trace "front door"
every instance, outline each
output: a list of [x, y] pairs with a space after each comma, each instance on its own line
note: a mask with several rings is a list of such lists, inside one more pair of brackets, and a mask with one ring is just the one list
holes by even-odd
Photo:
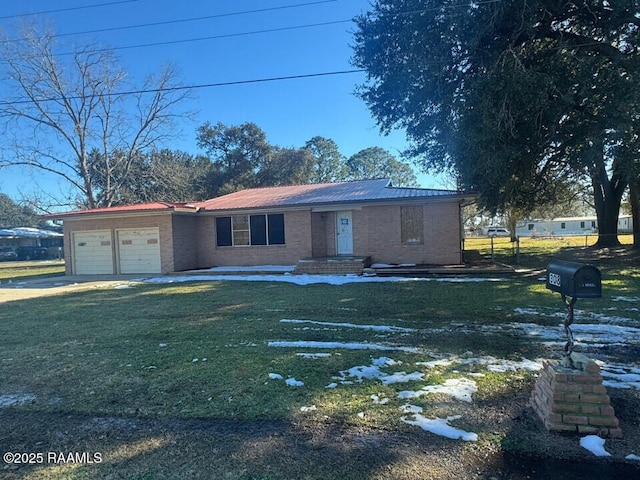
[[352, 215], [352, 211], [343, 211], [341, 212], [337, 212], [336, 216], [337, 222], [337, 255], [353, 255], [353, 236]]

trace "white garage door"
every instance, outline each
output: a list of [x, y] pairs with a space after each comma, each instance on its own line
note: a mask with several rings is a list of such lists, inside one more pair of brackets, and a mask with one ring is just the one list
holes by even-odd
[[80, 275], [87, 274], [113, 274], [113, 254], [111, 230], [102, 230], [100, 231], [81, 231], [73, 232], [73, 246], [74, 274]]
[[159, 234], [159, 228], [146, 228], [144, 229], [123, 229], [116, 232], [118, 240], [119, 272], [123, 274], [136, 273], [161, 273], [161, 268]]

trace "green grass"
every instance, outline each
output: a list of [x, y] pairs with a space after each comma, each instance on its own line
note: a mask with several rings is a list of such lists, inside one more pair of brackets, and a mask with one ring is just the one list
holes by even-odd
[[[475, 369], [485, 374], [475, 379], [479, 390], [473, 397], [480, 402], [505, 397], [530, 386], [531, 373], [492, 373], [458, 364], [430, 369], [415, 364], [435, 359], [431, 354], [488, 355], [506, 359], [535, 358], [545, 353], [540, 345], [512, 335], [482, 335], [466, 333], [465, 327], [520, 322], [557, 324], [559, 320], [516, 313], [515, 307], [562, 310], [561, 301], [535, 276], [517, 276], [507, 281], [475, 283], [446, 283], [433, 281], [369, 284], [297, 286], [283, 283], [232, 282], [199, 282], [175, 284], [139, 284], [129, 289], [96, 289], [3, 304], [0, 313], [0, 394], [33, 394], [37, 399], [12, 409], [27, 413], [126, 417], [153, 419], [205, 419], [229, 421], [305, 421], [328, 422], [387, 430], [414, 431], [400, 421], [399, 407], [406, 402], [397, 398], [398, 391], [416, 389], [428, 383], [437, 384]], [[387, 385], [373, 379], [332, 389], [326, 388], [341, 372], [358, 365], [370, 365], [372, 357], [388, 356], [400, 363], [384, 371], [424, 372], [424, 381]], [[603, 261], [599, 265], [605, 273], [603, 299], [580, 300], [580, 308], [601, 312], [618, 305], [610, 298], [619, 295], [636, 295], [640, 288], [640, 268]], [[268, 347], [269, 341], [290, 340], [381, 343], [422, 348], [425, 353], [343, 350], [327, 350], [329, 357], [306, 359], [295, 354], [306, 349]], [[395, 326], [416, 329], [410, 333], [378, 333], [366, 330], [280, 322], [289, 319]], [[311, 475], [259, 476], [226, 466], [217, 478], [321, 478]], [[425, 396], [411, 402], [423, 407], [426, 416], [443, 413], [438, 397]], [[87, 467], [42, 478], [90, 478], [94, 471]], [[149, 465], [133, 473], [124, 467], [129, 478], [160, 478]], [[282, 380], [269, 379], [269, 372], [304, 381], [304, 387], [290, 387]], [[498, 445], [503, 439], [500, 433], [479, 431], [482, 442]], [[16, 278], [22, 273], [0, 268], [3, 278]], [[387, 405], [373, 404], [371, 395], [389, 398]], [[313, 405], [318, 409], [303, 414], [300, 407]]]
[[64, 275], [65, 269], [64, 260], [53, 260], [49, 261], [32, 261], [0, 262], [0, 282], [15, 281], [21, 281], [33, 279]]

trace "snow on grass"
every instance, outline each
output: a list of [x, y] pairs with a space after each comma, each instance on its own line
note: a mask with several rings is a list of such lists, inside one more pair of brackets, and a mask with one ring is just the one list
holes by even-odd
[[421, 381], [424, 377], [424, 373], [418, 372], [409, 373], [403, 372], [395, 372], [390, 374], [382, 371], [381, 367], [396, 365], [400, 363], [386, 357], [381, 357], [372, 360], [372, 364], [368, 366], [356, 366], [340, 372], [340, 376], [336, 379], [340, 379], [342, 384], [349, 384], [347, 378], [351, 377], [355, 377], [358, 384], [365, 379], [379, 379], [383, 385], [388, 385], [398, 383], [404, 383], [412, 381]]
[[326, 358], [330, 357], [334, 354], [328, 353], [296, 353], [296, 356], [309, 359]]
[[640, 367], [629, 365], [601, 362], [603, 361], [596, 361], [599, 365], [601, 370], [600, 372], [603, 378], [603, 385], [606, 387], [624, 389], [634, 388], [640, 390]]
[[285, 382], [287, 385], [296, 387], [300, 387], [304, 386], [304, 382], [297, 380], [293, 377], [290, 377], [286, 379]]
[[354, 283], [378, 283], [401, 282], [432, 281], [458, 283], [499, 282], [509, 281], [507, 279], [499, 278], [450, 277], [438, 278], [408, 277], [388, 277], [345, 275], [310, 275], [306, 274], [296, 275], [272, 275], [268, 274], [262, 275], [240, 275], [226, 274], [222, 275], [198, 274], [182, 276], [167, 276], [147, 278], [141, 281], [156, 284], [189, 282], [210, 281], [237, 281], [260, 282], [281, 282], [290, 283], [302, 286], [318, 284], [326, 284], [339, 286]]
[[417, 391], [412, 391], [408, 390], [399, 392], [398, 398], [405, 399], [418, 398], [418, 397], [434, 393], [440, 393], [445, 394], [462, 401], [468, 402], [472, 402], [472, 394], [477, 392], [477, 385], [475, 381], [465, 378], [456, 378], [452, 379], [448, 379], [441, 385], [428, 385], [423, 387]]
[[619, 296], [615, 296], [617, 297], [612, 297], [611, 300], [615, 302], [640, 302], [640, 297], [631, 297]]
[[[640, 342], [640, 328], [610, 324], [588, 324], [572, 323], [571, 328], [576, 344], [581, 344], [589, 346], [614, 345], [621, 345]], [[508, 324], [498, 325], [487, 325], [482, 327], [483, 333], [496, 333], [503, 334], [508, 333], [533, 339], [545, 341], [550, 345], [566, 343], [567, 338], [563, 325], [551, 326], [546, 326], [533, 323], [523, 323], [513, 322]], [[619, 322], [637, 322], [637, 320], [623, 319]]]
[[402, 351], [409, 353], [426, 353], [421, 349], [414, 347], [399, 346], [367, 343], [334, 342], [324, 341], [272, 341], [268, 342], [268, 347], [283, 348], [300, 348], [323, 349], [337, 349], [360, 350]]
[[605, 440], [595, 435], [588, 435], [580, 439], [580, 445], [584, 448], [590, 451], [597, 456], [611, 456], [611, 454], [604, 449]]
[[0, 395], [0, 408], [5, 407], [22, 405], [26, 403], [36, 401], [36, 396], [32, 394], [6, 394], [4, 395]]
[[417, 329], [392, 326], [378, 325], [366, 325], [349, 323], [339, 322], [330, 322], [294, 319], [281, 319], [280, 323], [305, 324], [311, 324], [315, 325], [336, 327], [343, 328], [358, 329], [382, 332], [391, 332], [410, 333], [417, 332]]
[[[627, 317], [608, 315], [601, 313], [584, 311], [579, 309], [574, 309], [574, 320], [579, 323], [587, 323], [597, 321], [595, 322], [610, 324], [637, 324], [637, 319]], [[561, 305], [556, 309], [547, 308], [548, 312], [534, 307], [520, 308], [515, 308], [514, 312], [522, 315], [543, 317], [544, 318], [553, 318], [564, 319], [566, 314]]]
[[465, 365], [469, 366], [478, 365], [484, 366], [489, 371], [499, 373], [521, 370], [530, 371], [538, 371], [542, 369], [542, 360], [538, 359], [534, 361], [523, 358], [519, 361], [500, 359], [491, 356], [473, 357], [460, 357], [453, 355], [449, 357], [426, 362], [417, 362], [416, 364], [430, 368], [434, 368], [442, 366], [461, 365]]
[[412, 425], [418, 426], [424, 430], [451, 439], [460, 439], [466, 441], [477, 441], [479, 436], [475, 433], [462, 430], [449, 425], [449, 422], [462, 418], [460, 415], [449, 416], [445, 419], [439, 418], [432, 419], [421, 416], [422, 408], [414, 405], [405, 405], [400, 409], [405, 413], [410, 413], [413, 419], [402, 415], [401, 420], [405, 423]]

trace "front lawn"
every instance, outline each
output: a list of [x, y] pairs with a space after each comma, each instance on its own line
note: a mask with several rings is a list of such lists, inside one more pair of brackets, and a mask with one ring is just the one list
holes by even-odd
[[[77, 464], [0, 465], [7, 478], [158, 478], [322, 479], [327, 478], [447, 478], [474, 470], [508, 472], [512, 465], [493, 465], [492, 455], [503, 450], [551, 455], [560, 443], [569, 460], [591, 455], [573, 439], [546, 433], [528, 410], [527, 402], [541, 358], [558, 357], [566, 339], [560, 327], [562, 302], [536, 275], [454, 282], [436, 280], [299, 286], [285, 283], [216, 281], [161, 284], [139, 283], [2, 304], [0, 312], [0, 429], [0, 449], [4, 451], [98, 451], [102, 462]], [[603, 264], [605, 298], [578, 301], [579, 323], [603, 326], [601, 333], [584, 339], [578, 349], [618, 367], [637, 368], [640, 278], [638, 267], [627, 266], [625, 272]], [[640, 405], [639, 390], [633, 388], [612, 392], [624, 429], [638, 422], [631, 412]], [[419, 428], [435, 420], [477, 437], [452, 440]], [[613, 324], [624, 329], [630, 341], [611, 348], [599, 346]], [[638, 434], [627, 435], [611, 447], [617, 456], [640, 452], [632, 450]]]

